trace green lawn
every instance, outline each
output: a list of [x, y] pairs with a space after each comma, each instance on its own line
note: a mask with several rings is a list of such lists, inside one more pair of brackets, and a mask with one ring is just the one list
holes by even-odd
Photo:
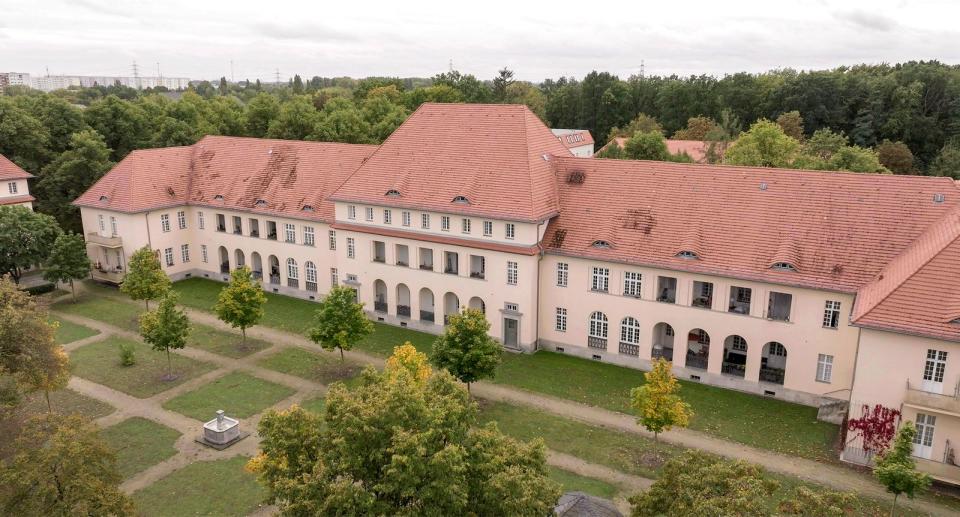
[[[822, 461], [835, 461], [831, 448], [839, 429], [837, 425], [816, 421], [817, 408], [810, 407], [692, 382], [681, 381], [681, 395], [692, 407], [695, 415], [691, 422], [691, 428], [719, 437], [753, 446]], [[535, 354], [506, 354], [494, 382], [621, 412], [630, 413], [629, 394], [631, 389], [644, 383], [643, 371], [578, 358], [562, 354], [541, 351]]]
[[224, 460], [195, 462], [134, 493], [133, 498], [141, 514], [146, 517], [238, 516], [245, 516], [259, 508], [266, 496], [266, 490], [259, 485], [254, 475], [245, 471], [244, 466], [249, 458], [240, 456]]
[[99, 288], [92, 293], [79, 298], [77, 303], [66, 301], [55, 304], [52, 309], [60, 312], [85, 317], [113, 325], [122, 329], [137, 332], [139, 327], [139, 314], [145, 310], [144, 305], [135, 303], [118, 295], [112, 295], [104, 288]]
[[298, 348], [287, 348], [279, 352], [263, 359], [258, 362], [258, 366], [292, 375], [323, 384], [328, 384], [353, 378], [361, 372], [362, 366], [348, 360], [341, 362], [338, 353], [317, 353]]
[[99, 334], [98, 330], [64, 320], [54, 320], [58, 325], [56, 333], [56, 341], [61, 344], [67, 344]]
[[[831, 448], [838, 433], [838, 426], [816, 421], [816, 408], [756, 396], [697, 383], [682, 381], [682, 396], [691, 404], [696, 415], [691, 422], [691, 428], [722, 438], [761, 448], [823, 461], [834, 462], [836, 457]], [[645, 382], [641, 371], [549, 352], [539, 352], [535, 354], [505, 354], [495, 382], [629, 414], [629, 390]], [[309, 326], [317, 303], [269, 293], [263, 325], [301, 333]], [[390, 355], [394, 346], [409, 341], [421, 351], [429, 352], [435, 336], [395, 326], [375, 324], [375, 332], [356, 347], [360, 350], [382, 356]], [[181, 292], [183, 304], [210, 311], [223, 284], [205, 279], [188, 279], [174, 284], [174, 288]]]
[[178, 431], [146, 419], [138, 417], [132, 417], [117, 424], [102, 430], [99, 435], [115, 450], [121, 475], [125, 478], [129, 478], [142, 471], [173, 456], [177, 453], [175, 442], [181, 435]]
[[229, 417], [247, 418], [292, 395], [294, 390], [244, 373], [234, 372], [213, 381], [195, 390], [178, 396], [164, 403], [162, 407], [201, 421], [207, 421], [214, 417], [217, 410], [223, 409]]
[[611, 499], [620, 491], [617, 487], [606, 482], [593, 478], [582, 476], [578, 474], [548, 465], [549, 476], [551, 479], [561, 484], [563, 492], [578, 491], [607, 499]]
[[248, 337], [244, 346], [240, 332], [225, 331], [201, 324], [192, 324], [187, 346], [190, 347], [233, 358], [241, 358], [272, 346], [270, 343]]
[[[167, 372], [167, 357], [165, 353], [154, 351], [145, 344], [111, 335], [105, 340], [85, 345], [69, 353], [75, 375], [110, 387], [139, 398], [146, 398], [171, 388], [213, 369], [213, 365], [175, 354], [170, 354], [173, 372], [178, 377], [171, 381], [161, 379]], [[133, 346], [135, 351], [136, 365], [124, 367], [120, 364], [119, 351], [121, 343]]]
[[[4, 458], [11, 454], [16, 437], [19, 433], [22, 425], [29, 417], [49, 411], [43, 392], [37, 392], [27, 396], [8, 418], [0, 418], [0, 459]], [[60, 414], [79, 414], [89, 419], [93, 420], [113, 413], [116, 409], [108, 404], [68, 389], [62, 389], [50, 392], [50, 401], [54, 412]]]
[[300, 407], [308, 411], [311, 411], [319, 414], [322, 413], [325, 403], [325, 397], [321, 396], [317, 396], [305, 400], [301, 402]]

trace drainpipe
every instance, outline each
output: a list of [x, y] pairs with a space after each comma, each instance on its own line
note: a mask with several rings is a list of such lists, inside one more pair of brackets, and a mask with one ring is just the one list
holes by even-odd
[[148, 244], [152, 251], [152, 242], [150, 230], [149, 219], [150, 211], [149, 211], [145, 213], [145, 221], [147, 233], [148, 240]]

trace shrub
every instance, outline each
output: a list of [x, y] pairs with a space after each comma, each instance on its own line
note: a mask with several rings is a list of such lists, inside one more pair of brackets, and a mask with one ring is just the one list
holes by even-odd
[[120, 343], [120, 357], [121, 365], [125, 367], [133, 366], [136, 362], [134, 348], [132, 344], [126, 343]]

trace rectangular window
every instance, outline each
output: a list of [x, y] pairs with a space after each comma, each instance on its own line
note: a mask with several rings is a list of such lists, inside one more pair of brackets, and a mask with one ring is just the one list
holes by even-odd
[[825, 307], [823, 319], [823, 327], [828, 328], [838, 328], [840, 313], [840, 302], [828, 300], [825, 303]]
[[331, 287], [337, 287], [337, 286], [339, 282], [338, 276], [338, 272], [337, 268], [331, 268], [330, 271]]
[[259, 238], [260, 235], [259, 230], [259, 220], [255, 218], [249, 218], [248, 221], [248, 225], [249, 235], [252, 237]]
[[752, 295], [752, 289], [743, 287], [731, 286], [730, 301], [728, 309], [728, 312], [740, 314], [749, 314]]
[[200, 210], [197, 214], [197, 218], [198, 228], [202, 230], [205, 229], [205, 222], [204, 213]]
[[421, 225], [422, 229], [429, 229], [430, 227], [430, 215], [428, 214], [421, 214]]
[[331, 250], [335, 250], [337, 249], [336, 242], [336, 233], [333, 229], [328, 232], [328, 241], [329, 249]]
[[14, 195], [18, 193], [18, 187], [16, 182], [9, 182], [8, 185], [8, 190], [10, 194]]
[[392, 224], [392, 210], [388, 209], [384, 209], [383, 214], [383, 223], [386, 224]]
[[366, 220], [369, 221], [373, 221], [374, 219], [374, 209], [371, 207], [367, 207], [365, 208], [365, 212]]
[[562, 287], [567, 287], [568, 284], [569, 266], [567, 263], [557, 263], [556, 270], [556, 278], [557, 286]]
[[459, 258], [458, 253], [454, 252], [444, 251], [444, 273], [458, 275], [459, 273]]
[[386, 261], [386, 252], [385, 254], [386, 246], [383, 241], [372, 241], [373, 249], [373, 258], [374, 262], [385, 263]]
[[163, 232], [167, 232], [171, 231], [169, 214], [161, 214], [161, 218], [160, 216], [162, 230]]
[[174, 265], [174, 259], [173, 248], [166, 248], [164, 252], [165, 258], [165, 262], [167, 267], [170, 267]]
[[471, 220], [466, 218], [465, 218], [463, 219], [462, 220], [462, 233], [467, 234], [471, 233]]
[[693, 281], [693, 295], [691, 303], [692, 307], [696, 307], [712, 309], [713, 283], [701, 281]]
[[816, 381], [830, 383], [831, 381], [832, 375], [833, 355], [819, 354], [816, 373]]
[[493, 225], [492, 221], [483, 221], [483, 235], [486, 237], [492, 236], [493, 232]]
[[609, 288], [609, 269], [601, 267], [593, 267], [592, 272], [592, 278], [591, 289], [594, 291], [607, 292]]
[[295, 243], [295, 238], [296, 234], [295, 229], [295, 225], [290, 223], [284, 223], [285, 237], [285, 242], [290, 243]]
[[216, 214], [216, 220], [217, 224], [216, 231], [220, 232], [224, 232], [226, 231], [225, 222], [225, 218], [224, 214]]
[[923, 374], [923, 380], [938, 383], [943, 382], [947, 356], [947, 352], [932, 349], [928, 349]]
[[187, 228], [187, 224], [185, 211], [178, 211], [177, 213], [178, 225], [179, 229], [185, 229]]
[[441, 230], [444, 231], [449, 231], [450, 229], [450, 220], [449, 216], [442, 216], [441, 219]]
[[624, 272], [624, 290], [623, 292], [624, 296], [629, 296], [637, 298], [641, 298], [641, 291], [642, 275], [638, 272], [626, 271], [628, 272]]
[[184, 263], [188, 263], [190, 260], [189, 250], [189, 246], [188, 244], [184, 244], [182, 245], [181, 246], [181, 261]]
[[313, 227], [309, 226], [303, 226], [303, 244], [309, 246], [315, 246], [315, 232]]
[[233, 229], [233, 233], [237, 235], [242, 235], [242, 217], [238, 216], [232, 216]]
[[660, 276], [658, 279], [656, 294], [657, 292], [657, 301], [665, 303], [676, 303], [677, 279], [673, 277], [668, 277]]
[[111, 235], [115, 237], [118, 235], [118, 224], [116, 218], [113, 216], [110, 217]]
[[780, 321], [789, 321], [792, 304], [792, 295], [788, 293], [783, 293], [772, 291], [769, 293], [767, 317], [770, 319]]
[[354, 238], [348, 237], [347, 240], [347, 254], [348, 258], [355, 258], [355, 243]]
[[348, 205], [348, 219], [352, 219], [350, 220], [356, 219], [356, 206], [354, 205]]
[[507, 261], [507, 285], [517, 285], [518, 281], [518, 263], [513, 261]]
[[208, 257], [207, 246], [205, 245], [201, 245], [201, 258], [203, 263], [207, 263], [208, 261]]
[[[933, 443], [933, 438], [936, 422], [936, 416], [918, 413], [916, 419], [916, 433], [913, 440], [913, 445], [929, 449]], [[928, 457], [929, 455], [920, 454], [916, 449], [914, 453], [922, 457]]]
[[519, 312], [519, 308], [518, 304], [509, 302], [505, 302], [504, 306], [504, 310], [514, 312]]
[[100, 231], [101, 233], [105, 233], [106, 231], [105, 223], [105, 219], [103, 215], [98, 215], [98, 219]]
[[556, 307], [556, 319], [555, 330], [561, 332], [565, 332], [567, 328], [567, 308]]
[[505, 238], [508, 239], [514, 239], [515, 237], [515, 224], [511, 223], [506, 223], [505, 226]]
[[402, 214], [402, 226], [408, 227], [411, 226], [411, 213], [407, 211], [403, 211]]

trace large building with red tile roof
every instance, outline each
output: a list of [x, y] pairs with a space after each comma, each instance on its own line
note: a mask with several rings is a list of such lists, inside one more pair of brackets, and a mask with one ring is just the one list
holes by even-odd
[[[155, 249], [171, 278], [204, 277], [224, 281], [236, 266], [249, 266], [268, 291], [315, 300], [335, 285], [352, 286], [374, 320], [439, 334], [449, 316], [468, 306], [486, 312], [493, 336], [510, 350], [547, 350], [646, 370], [655, 358], [669, 358], [680, 378], [817, 406], [881, 404], [896, 408], [924, 430], [916, 450], [922, 467], [943, 479], [960, 479], [946, 462], [949, 439], [960, 442], [960, 290], [960, 190], [952, 179], [578, 158], [526, 106], [424, 104], [380, 146], [220, 137], [207, 137], [191, 146], [133, 152], [78, 199], [96, 279], [121, 283], [129, 254], [144, 245]], [[858, 461], [857, 440], [850, 440], [844, 458]]]
[[2, 155], [0, 155], [0, 206], [13, 205], [21, 205], [32, 209], [32, 203], [36, 199], [30, 194], [28, 182], [33, 176]]

